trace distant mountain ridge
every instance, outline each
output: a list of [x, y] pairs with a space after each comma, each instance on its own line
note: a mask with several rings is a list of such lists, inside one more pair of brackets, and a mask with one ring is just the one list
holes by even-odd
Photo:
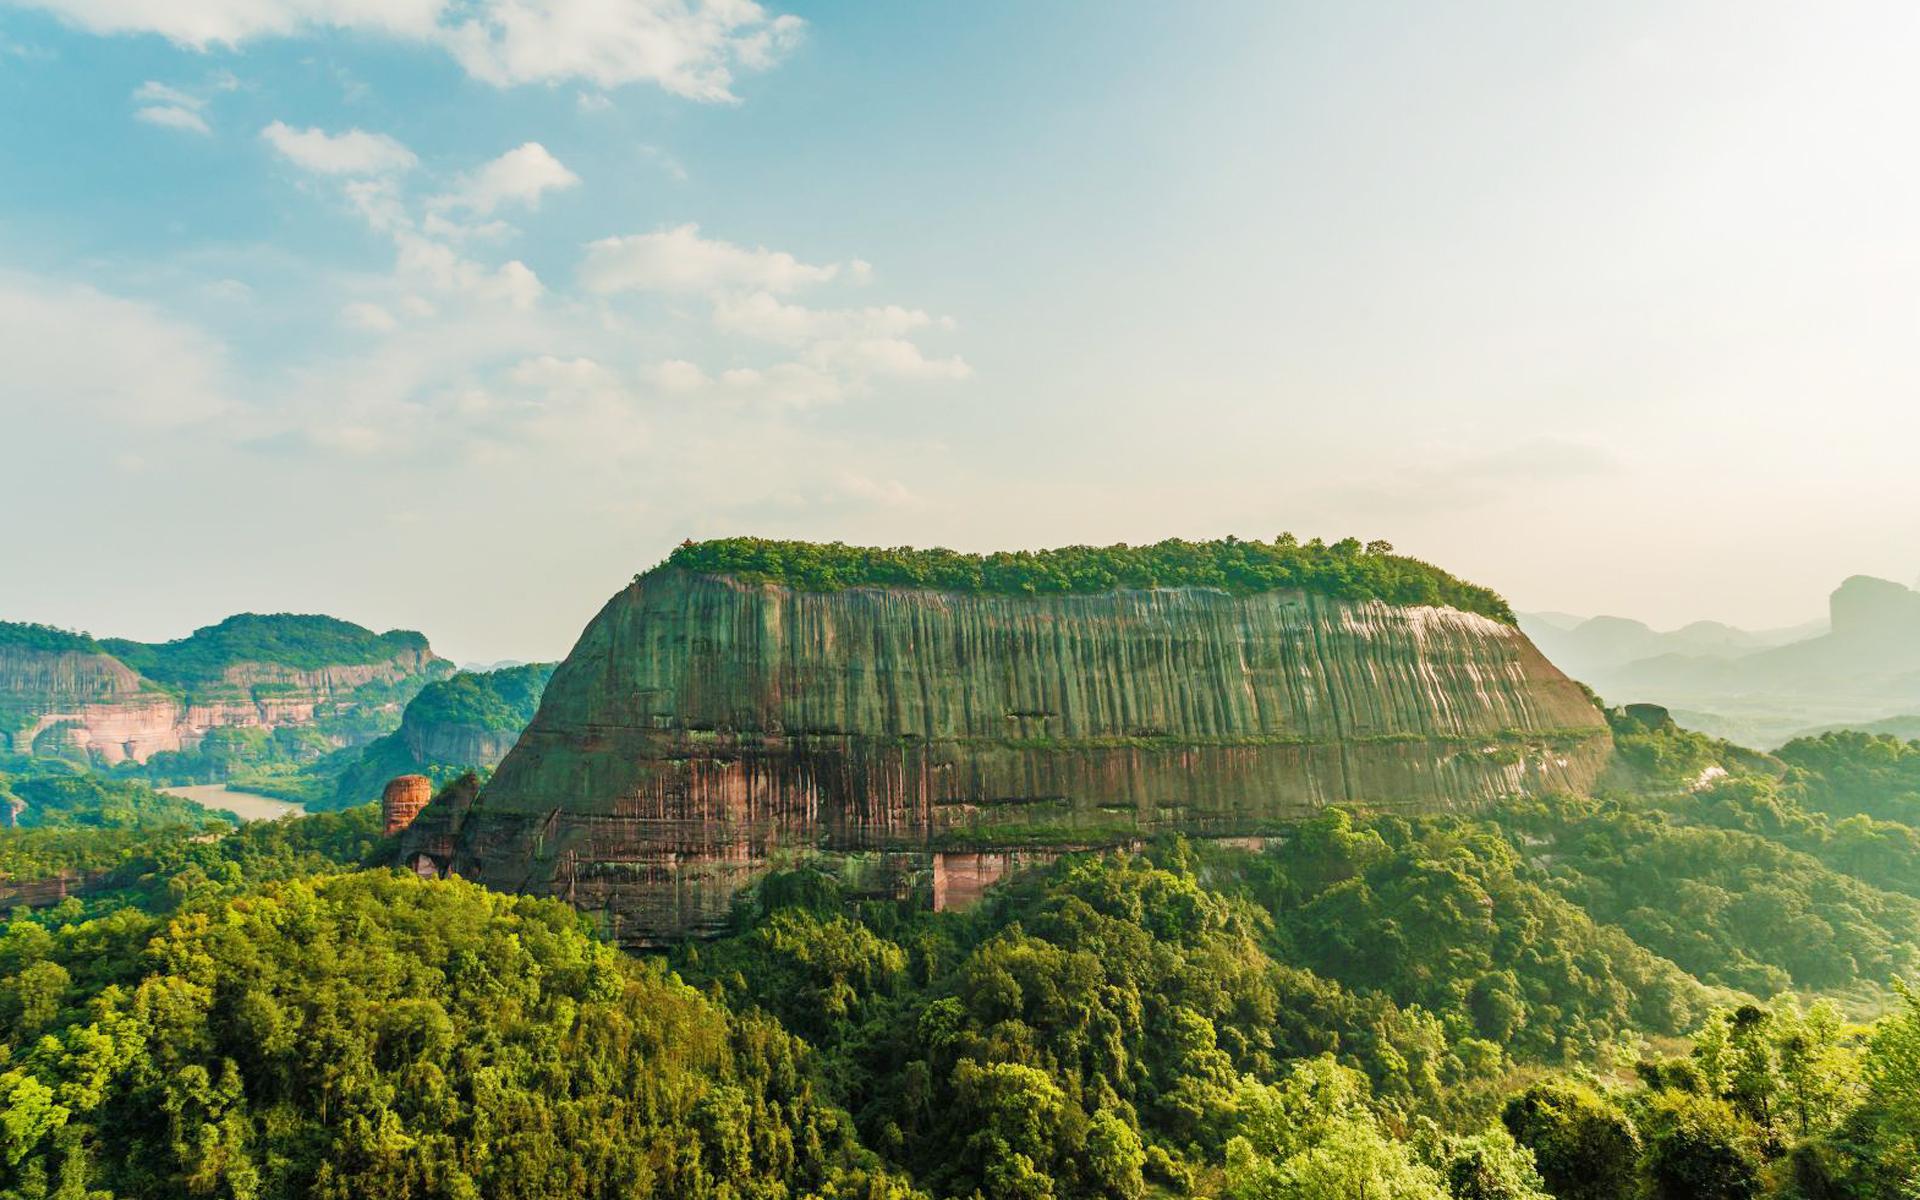
[[452, 674], [453, 666], [433, 653], [424, 634], [401, 630], [379, 633], [334, 617], [301, 614], [240, 614], [163, 644], [93, 637], [40, 625], [0, 621], [0, 748], [19, 754], [75, 754], [105, 763], [145, 762], [157, 753], [191, 751], [214, 729], [311, 727], [353, 713], [390, 710], [397, 721], [400, 707], [426, 682]]
[[1920, 591], [1880, 578], [1858, 575], [1847, 578], [1830, 596], [1828, 621], [1792, 629], [1751, 632], [1707, 620], [1665, 633], [1624, 617], [1597, 617], [1566, 627], [1563, 614], [1519, 614], [1520, 623], [1552, 661], [1611, 700], [1656, 702], [1685, 713], [1689, 723], [1715, 735], [1766, 747], [1814, 729], [1865, 726], [1920, 711]]

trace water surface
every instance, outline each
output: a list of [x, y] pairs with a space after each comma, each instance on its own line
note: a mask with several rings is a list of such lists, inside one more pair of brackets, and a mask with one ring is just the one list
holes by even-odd
[[193, 801], [209, 808], [222, 810], [235, 814], [243, 821], [268, 820], [303, 811], [300, 805], [280, 799], [233, 789], [224, 784], [202, 784], [164, 787], [158, 790]]

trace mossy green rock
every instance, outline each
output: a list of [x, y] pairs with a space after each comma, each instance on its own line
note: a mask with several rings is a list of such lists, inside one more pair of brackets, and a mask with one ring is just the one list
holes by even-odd
[[1484, 805], [1510, 796], [1587, 789], [1605, 763], [1610, 743], [1603, 715], [1510, 624], [1444, 607], [1399, 607], [1285, 590], [1240, 596], [1196, 587], [1028, 597], [872, 587], [810, 593], [666, 567], [644, 575], [605, 606], [551, 680], [537, 717], [477, 798], [468, 790], [428, 809], [402, 851], [419, 870], [451, 870], [503, 889], [563, 896], [606, 917], [625, 941], [650, 941], [710, 929], [724, 919], [733, 892], [786, 852], [864, 853], [923, 865], [939, 852], [1112, 844], [1170, 829], [1210, 837], [1266, 833], [1332, 803], [1421, 810]]

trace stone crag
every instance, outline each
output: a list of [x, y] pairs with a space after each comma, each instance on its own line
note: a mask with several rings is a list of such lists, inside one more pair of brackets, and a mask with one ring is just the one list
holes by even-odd
[[498, 888], [562, 897], [602, 917], [621, 940], [638, 944], [717, 928], [735, 891], [787, 855], [833, 852], [842, 869], [966, 890], [1019, 856], [1130, 842], [1169, 829], [1212, 838], [1257, 835], [1333, 803], [1428, 811], [1485, 805], [1513, 795], [1585, 790], [1604, 766], [1611, 746], [1602, 714], [1510, 624], [1446, 607], [1399, 607], [1290, 590], [1240, 595], [1196, 587], [1027, 596], [868, 588], [811, 593], [666, 567], [644, 575], [605, 606], [550, 682], [537, 717], [483, 789], [456, 786], [431, 805], [402, 840], [402, 859], [425, 873], [452, 871]]

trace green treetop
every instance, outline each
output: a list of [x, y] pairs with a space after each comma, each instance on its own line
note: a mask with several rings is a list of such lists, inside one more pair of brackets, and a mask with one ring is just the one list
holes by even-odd
[[1200, 542], [1171, 539], [1149, 546], [1073, 546], [1041, 551], [1005, 551], [982, 555], [942, 549], [860, 547], [755, 538], [731, 538], [684, 543], [668, 557], [664, 566], [811, 591], [832, 591], [855, 587], [918, 588], [957, 592], [1011, 594], [1074, 594], [1126, 589], [1201, 587], [1242, 594], [1297, 588], [1346, 599], [1377, 599], [1393, 605], [1445, 605], [1512, 623], [1514, 615], [1506, 601], [1491, 590], [1468, 583], [1426, 562], [1393, 553], [1389, 543], [1348, 538], [1330, 544], [1283, 534], [1269, 542], [1227, 538]]

